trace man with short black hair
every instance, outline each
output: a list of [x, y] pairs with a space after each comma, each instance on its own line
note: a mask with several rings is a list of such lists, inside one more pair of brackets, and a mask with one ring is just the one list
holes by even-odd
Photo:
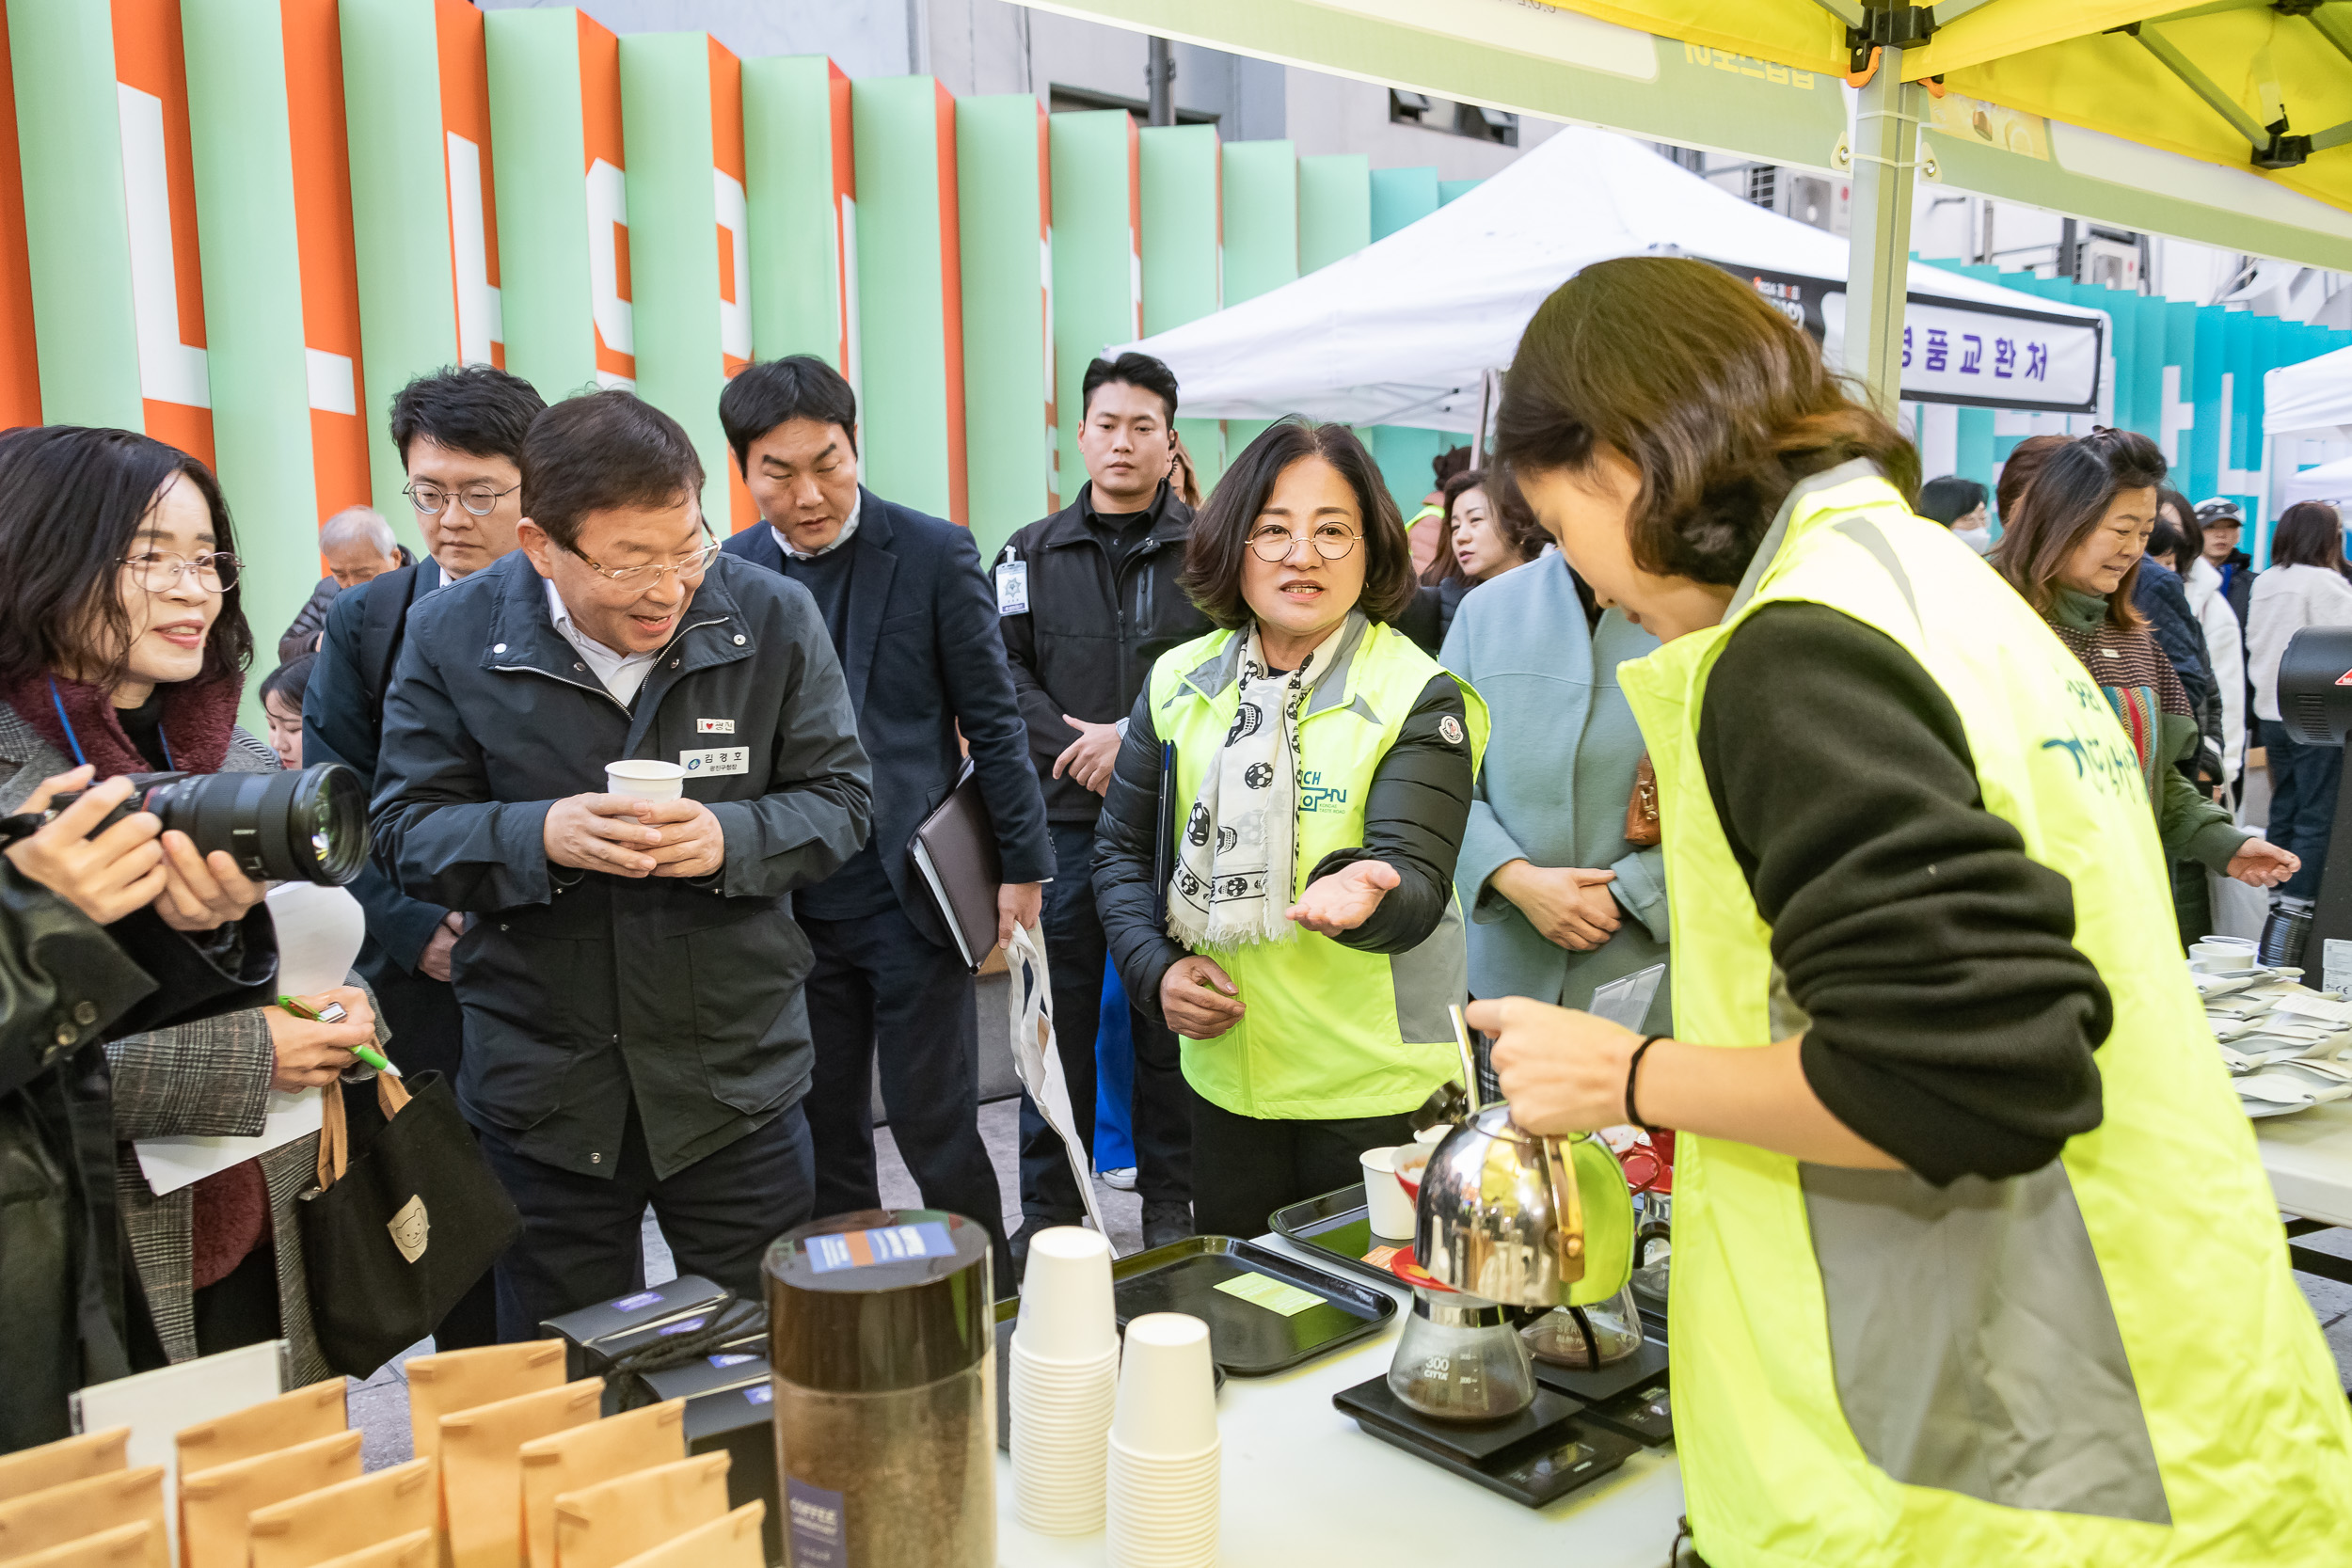
[[[994, 573], [1001, 628], [1051, 826], [1056, 867], [1043, 911], [1057, 1038], [1078, 1134], [1090, 1157], [1097, 1088], [1095, 1053], [1106, 950], [1091, 883], [1095, 824], [1129, 713], [1158, 655], [1210, 629], [1179, 583], [1192, 514], [1168, 484], [1179, 386], [1166, 365], [1147, 355], [1092, 360], [1084, 378], [1079, 448], [1089, 478], [1071, 505], [1014, 533], [997, 559]], [[1132, 1117], [1144, 1243], [1158, 1246], [1190, 1234], [1190, 1101], [1172, 1032], [1130, 1005], [1136, 1062]], [[1082, 1201], [1059, 1140], [1025, 1097], [1022, 1108], [1022, 1234], [1078, 1219]]]
[[957, 786], [966, 749], [995, 834], [1001, 866], [994, 942], [1009, 941], [1013, 926], [1039, 924], [1042, 881], [1054, 868], [1043, 807], [987, 579], [968, 530], [874, 495], [859, 483], [854, 392], [822, 359], [797, 356], [751, 365], [730, 379], [720, 401], [721, 420], [762, 522], [729, 538], [724, 552], [785, 574], [813, 594], [844, 667], [861, 739], [875, 768], [874, 830], [866, 847], [830, 878], [796, 895], [796, 911], [815, 951], [807, 995], [817, 1069], [806, 1105], [816, 1154], [817, 1212], [829, 1214], [880, 1206], [870, 1108], [876, 1070], [893, 1135], [927, 1206], [961, 1213], [984, 1225], [998, 1244], [999, 1291], [1012, 1289], [999, 1184], [978, 1128], [978, 1040], [973, 951], [968, 963], [910, 858], [910, 841], [925, 817]]
[[[779, 577], [720, 555], [700, 511], [704, 470], [677, 422], [626, 391], [600, 391], [561, 403], [535, 420], [522, 447], [518, 551], [416, 607], [388, 702], [373, 809], [375, 859], [409, 895], [470, 913], [456, 974], [468, 1040], [457, 1097], [525, 1227], [497, 1271], [501, 1338], [529, 1338], [547, 1318], [638, 1289], [644, 1278], [639, 1222], [650, 1202], [679, 1267], [756, 1300], [765, 1246], [811, 1213], [810, 1151], [802, 1108], [812, 1057], [802, 990], [811, 961], [791, 896], [843, 865], [865, 841], [871, 783], [837, 660], [809, 595]], [[671, 763], [680, 794], [660, 800], [610, 792], [606, 768], [623, 760]]]
[[[514, 549], [519, 516], [519, 466], [524, 436], [546, 404], [530, 382], [485, 365], [470, 365], [416, 377], [393, 395], [389, 424], [409, 479], [405, 488], [428, 547], [428, 558], [347, 588], [327, 604], [324, 634], [303, 699], [305, 763], [342, 762], [368, 782], [375, 776], [386, 693], [402, 647], [408, 610], [424, 596], [485, 566]], [[380, 869], [370, 863], [349, 886], [365, 913], [367, 936], [355, 967], [370, 985], [392, 1034], [388, 1053], [405, 1073], [438, 1072], [454, 1084], [461, 1069], [463, 1023], [451, 978], [453, 955], [466, 920], [447, 908], [404, 895]], [[497, 1333], [493, 1290], [486, 1276], [436, 1329], [436, 1343], [444, 1350], [491, 1343]]]

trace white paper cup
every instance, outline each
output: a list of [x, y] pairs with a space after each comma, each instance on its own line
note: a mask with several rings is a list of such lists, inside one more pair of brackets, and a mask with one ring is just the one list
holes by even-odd
[[1414, 1142], [1427, 1146], [1433, 1148], [1454, 1131], [1454, 1124], [1441, 1122], [1415, 1133]]
[[1111, 1249], [1104, 1235], [1079, 1227], [1056, 1227], [1038, 1232], [1030, 1246], [1013, 1343], [1034, 1359], [1051, 1359], [1092, 1364], [1104, 1355], [1117, 1354], [1119, 1339], [1112, 1297]]
[[1184, 1458], [1167, 1459], [1136, 1453], [1114, 1437], [1109, 1447], [1105, 1519], [1107, 1561], [1115, 1568], [1210, 1568], [1216, 1560], [1219, 1533], [1221, 1448], [1214, 1443]]
[[1035, 1359], [1026, 1354], [1016, 1335], [1009, 1357], [1009, 1420], [1008, 1441], [1013, 1473], [1016, 1513], [1025, 1527], [1043, 1535], [1085, 1535], [1104, 1528], [1105, 1503], [1107, 1435], [1115, 1406], [1117, 1350], [1089, 1363]]
[[1140, 1456], [1190, 1456], [1217, 1443], [1213, 1364], [1207, 1325], [1200, 1319], [1184, 1314], [1156, 1313], [1136, 1317], [1127, 1325], [1112, 1434], [1128, 1451]]
[[1386, 1240], [1410, 1240], [1415, 1234], [1415, 1211], [1394, 1175], [1393, 1162], [1398, 1150], [1391, 1147], [1365, 1150], [1359, 1156], [1372, 1234]]
[[678, 765], [653, 759], [629, 759], [609, 764], [606, 770], [608, 793], [654, 800], [681, 798], [686, 770]]
[[[1432, 1146], [1417, 1143], [1400, 1147], [1392, 1151], [1395, 1176], [1409, 1209], [1416, 1203], [1414, 1197], [1434, 1150]], [[1409, 1226], [1406, 1235], [1415, 1234]]]

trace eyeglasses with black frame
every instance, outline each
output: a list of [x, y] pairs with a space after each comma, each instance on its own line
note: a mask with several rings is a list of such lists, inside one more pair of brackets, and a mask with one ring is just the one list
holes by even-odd
[[520, 483], [501, 490], [485, 483], [473, 484], [458, 490], [452, 490], [425, 481], [411, 481], [402, 490], [419, 514], [436, 517], [446, 510], [452, 499], [455, 499], [469, 514], [485, 517], [493, 510], [498, 500], [518, 489]]
[[1253, 527], [1247, 537], [1248, 547], [1262, 561], [1277, 564], [1286, 560], [1300, 542], [1311, 544], [1315, 553], [1327, 562], [1344, 559], [1356, 546], [1362, 536], [1336, 520], [1316, 523], [1309, 535], [1296, 535], [1278, 523], [1266, 522]]
[[192, 574], [200, 590], [209, 593], [223, 594], [235, 585], [242, 561], [228, 552], [213, 552], [192, 558], [167, 552], [146, 552], [119, 559], [119, 563], [133, 570], [141, 587], [152, 594], [172, 592], [183, 576]]
[[616, 586], [647, 589], [654, 587], [668, 574], [675, 573], [682, 577], [700, 577], [721, 550], [721, 545], [710, 538], [706, 528], [706, 542], [689, 557], [677, 562], [646, 563], [615, 569], [607, 568], [573, 546], [564, 546], [600, 576]]

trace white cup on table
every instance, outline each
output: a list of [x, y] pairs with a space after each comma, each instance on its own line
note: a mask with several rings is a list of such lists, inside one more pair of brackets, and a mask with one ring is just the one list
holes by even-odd
[[1371, 1230], [1375, 1237], [1390, 1241], [1410, 1241], [1415, 1232], [1415, 1209], [1398, 1180], [1394, 1171], [1395, 1148], [1367, 1149], [1359, 1156]]

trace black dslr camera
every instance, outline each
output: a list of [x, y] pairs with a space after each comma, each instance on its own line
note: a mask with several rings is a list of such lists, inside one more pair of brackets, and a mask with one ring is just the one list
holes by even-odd
[[[263, 774], [161, 772], [128, 775], [133, 792], [92, 833], [140, 810], [156, 814], [166, 829], [187, 832], [200, 853], [227, 851], [249, 879], [340, 885], [350, 882], [365, 864], [368, 850], [365, 792], [357, 775], [346, 766], [333, 763]], [[0, 847], [30, 834], [80, 797], [78, 793], [56, 797], [47, 814], [21, 814], [0, 820]]]

